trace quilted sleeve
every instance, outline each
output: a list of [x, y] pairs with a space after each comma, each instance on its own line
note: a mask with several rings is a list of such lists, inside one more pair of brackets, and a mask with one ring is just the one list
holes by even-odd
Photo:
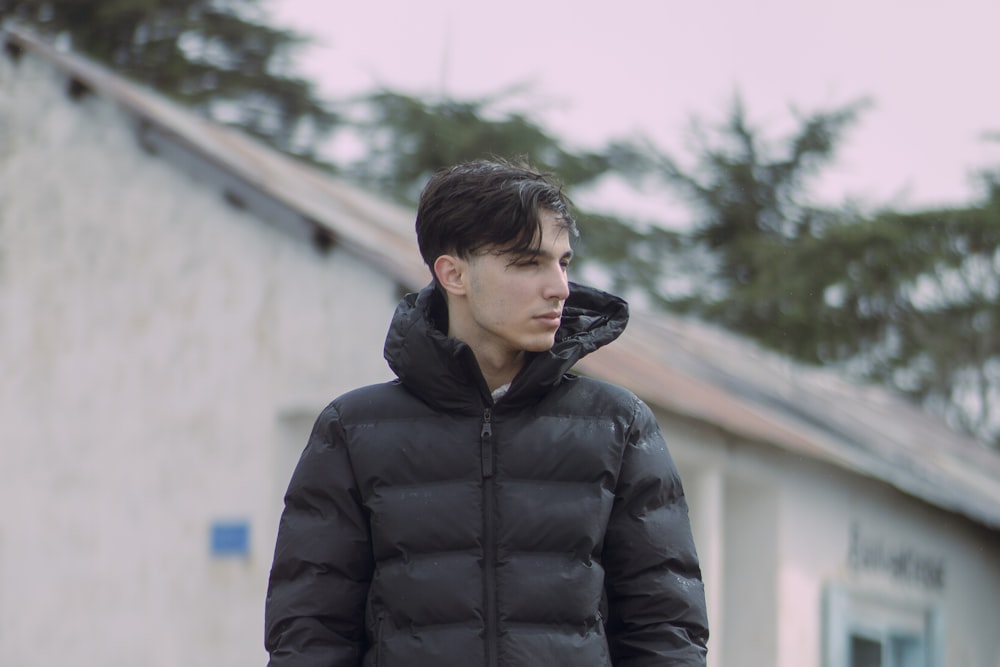
[[269, 667], [358, 667], [361, 663], [365, 647], [364, 607], [373, 567], [368, 525], [348, 456], [344, 433], [335, 408], [331, 405], [319, 417], [289, 484], [279, 528], [265, 606], [265, 646], [270, 655]]
[[628, 432], [614, 503], [606, 535], [603, 555], [608, 603], [607, 631], [614, 667], [702, 667], [706, 664], [708, 629], [704, 590], [681, 481], [654, 416], [645, 404], [636, 399], [633, 423]]

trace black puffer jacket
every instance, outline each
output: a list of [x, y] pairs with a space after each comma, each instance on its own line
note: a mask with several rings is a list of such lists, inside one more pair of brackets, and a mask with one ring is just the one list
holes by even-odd
[[273, 667], [564, 667], [640, 666], [685, 667], [705, 664], [707, 626], [703, 589], [680, 481], [652, 414], [633, 394], [619, 387], [567, 373], [582, 356], [617, 338], [628, 320], [625, 302], [598, 291], [573, 284], [555, 346], [547, 353], [536, 354], [494, 405], [470, 348], [440, 332], [442, 300], [431, 287], [402, 300], [386, 340], [386, 358], [400, 380], [353, 391], [335, 400], [320, 416], [288, 488], [269, 585], [266, 609], [266, 643]]

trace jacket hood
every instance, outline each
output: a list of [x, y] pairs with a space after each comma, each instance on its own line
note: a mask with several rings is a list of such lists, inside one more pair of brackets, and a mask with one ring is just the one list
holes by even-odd
[[[470, 346], [461, 341], [447, 336], [447, 306], [441, 293], [431, 284], [416, 293], [407, 294], [396, 308], [384, 346], [384, 355], [391, 369], [409, 390], [437, 409], [465, 413], [477, 413], [493, 402]], [[570, 282], [570, 296], [564, 306], [561, 325], [555, 336], [555, 343], [548, 351], [532, 354], [525, 366], [515, 378], [504, 400], [504, 405], [522, 405], [531, 402], [560, 383], [564, 375], [584, 356], [615, 340], [624, 330], [628, 320], [628, 305], [623, 299], [596, 289]]]

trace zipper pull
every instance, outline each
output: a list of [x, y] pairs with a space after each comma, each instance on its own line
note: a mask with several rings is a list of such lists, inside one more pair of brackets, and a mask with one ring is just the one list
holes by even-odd
[[493, 477], [493, 447], [492, 440], [491, 409], [486, 407], [483, 417], [483, 422], [481, 430], [481, 454], [482, 474], [484, 478]]

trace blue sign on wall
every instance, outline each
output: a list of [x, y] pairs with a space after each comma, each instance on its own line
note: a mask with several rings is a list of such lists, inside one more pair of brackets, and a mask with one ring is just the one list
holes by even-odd
[[212, 523], [210, 533], [210, 543], [211, 555], [216, 558], [237, 557], [247, 557], [249, 553], [249, 522], [242, 520], [230, 520], [226, 521], [216, 521]]

